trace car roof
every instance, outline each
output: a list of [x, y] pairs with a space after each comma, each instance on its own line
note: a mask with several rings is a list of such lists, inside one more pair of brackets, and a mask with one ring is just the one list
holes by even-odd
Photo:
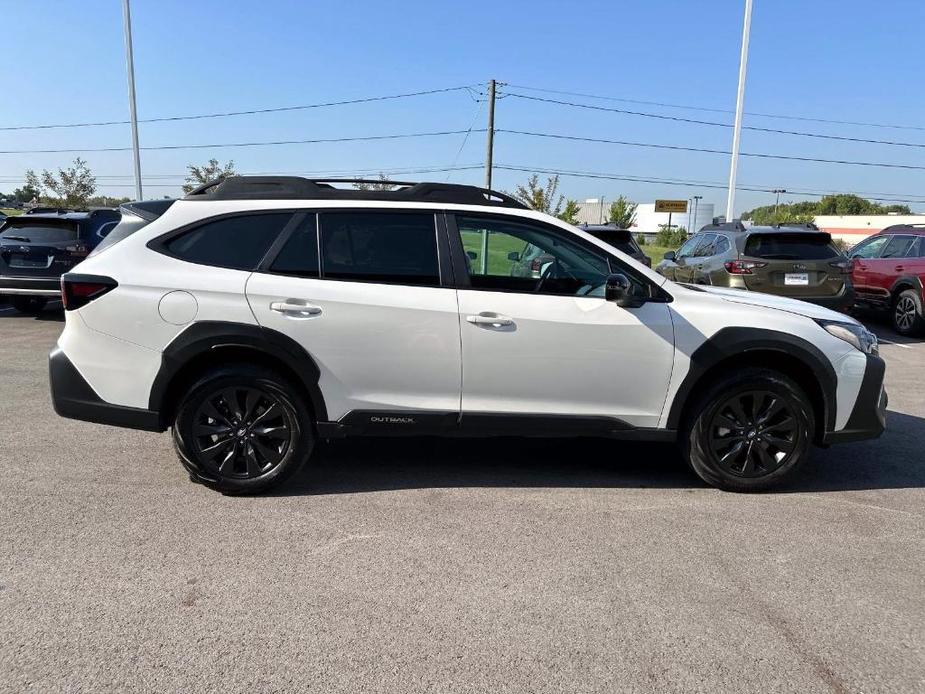
[[916, 235], [925, 235], [925, 224], [898, 224], [885, 228], [878, 233], [883, 234], [893, 234]]
[[50, 220], [81, 221], [93, 219], [117, 219], [120, 213], [116, 208], [99, 208], [91, 210], [62, 210], [43, 212], [37, 212], [9, 218], [24, 221], [34, 219]]

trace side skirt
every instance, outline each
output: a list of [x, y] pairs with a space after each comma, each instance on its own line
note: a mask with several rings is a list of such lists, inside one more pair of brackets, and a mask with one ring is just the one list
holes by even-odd
[[622, 440], [673, 442], [677, 441], [677, 430], [634, 427], [616, 418], [592, 416], [474, 413], [460, 415], [454, 412], [435, 413], [403, 410], [397, 411], [356, 411], [349, 412], [336, 422], [317, 422], [318, 433], [321, 438], [342, 438], [356, 436], [389, 437], [400, 436], [505, 437], [558, 438], [598, 437]]

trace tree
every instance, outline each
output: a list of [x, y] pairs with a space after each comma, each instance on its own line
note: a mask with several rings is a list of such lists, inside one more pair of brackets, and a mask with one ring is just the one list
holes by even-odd
[[567, 223], [574, 225], [578, 224], [577, 216], [580, 210], [579, 204], [575, 200], [567, 199], [563, 210], [556, 216], [561, 220]]
[[532, 174], [524, 185], [518, 185], [511, 195], [532, 209], [559, 217], [562, 212], [562, 206], [564, 199], [563, 195], [557, 195], [559, 180], [559, 175], [549, 177], [545, 185], [540, 186], [538, 174]]
[[[85, 206], [87, 201], [96, 191], [96, 180], [85, 161], [78, 157], [74, 161], [72, 167], [65, 169], [59, 169], [57, 177], [47, 170], [43, 170], [39, 185], [55, 193], [66, 207], [76, 207]], [[26, 172], [27, 185], [36, 186], [38, 178], [32, 170]]]
[[636, 212], [638, 205], [630, 201], [621, 194], [610, 206], [609, 215], [609, 222], [622, 229], [630, 229], [636, 222]]
[[682, 226], [672, 226], [670, 227], [666, 224], [660, 224], [655, 239], [655, 245], [671, 248], [677, 248], [687, 240], [688, 236], [686, 228]]
[[205, 166], [187, 165], [188, 174], [182, 187], [184, 193], [189, 193], [196, 188], [204, 184], [223, 179], [235, 175], [234, 161], [230, 160], [222, 166], [217, 159], [211, 158]]
[[378, 173], [378, 182], [368, 182], [354, 183], [353, 187], [358, 190], [371, 191], [389, 191], [394, 189], [398, 186], [390, 182], [387, 176], [383, 173]]
[[903, 214], [912, 214], [908, 205], [884, 205], [850, 194], [833, 194], [822, 197], [819, 201], [805, 201], [776, 205], [769, 205], [756, 208], [741, 215], [743, 220], [750, 220], [757, 225], [788, 224], [812, 222], [817, 215], [870, 215], [894, 213]]

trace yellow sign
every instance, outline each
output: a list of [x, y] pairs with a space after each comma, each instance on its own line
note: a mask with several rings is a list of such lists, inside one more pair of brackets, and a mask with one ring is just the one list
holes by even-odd
[[688, 200], [655, 200], [655, 212], [660, 213], [687, 213]]

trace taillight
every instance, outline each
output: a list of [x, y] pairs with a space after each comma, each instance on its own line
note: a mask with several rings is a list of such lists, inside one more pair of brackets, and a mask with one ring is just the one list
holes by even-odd
[[853, 271], [854, 267], [854, 260], [845, 260], [829, 263], [831, 267], [839, 269], [843, 274], [849, 274]]
[[737, 260], [724, 262], [724, 266], [729, 274], [738, 275], [749, 275], [753, 274], [752, 270], [765, 267], [767, 263], [751, 261]]
[[109, 277], [90, 275], [66, 274], [61, 277], [62, 302], [65, 310], [74, 310], [87, 304], [112, 290], [117, 286], [117, 282]]

